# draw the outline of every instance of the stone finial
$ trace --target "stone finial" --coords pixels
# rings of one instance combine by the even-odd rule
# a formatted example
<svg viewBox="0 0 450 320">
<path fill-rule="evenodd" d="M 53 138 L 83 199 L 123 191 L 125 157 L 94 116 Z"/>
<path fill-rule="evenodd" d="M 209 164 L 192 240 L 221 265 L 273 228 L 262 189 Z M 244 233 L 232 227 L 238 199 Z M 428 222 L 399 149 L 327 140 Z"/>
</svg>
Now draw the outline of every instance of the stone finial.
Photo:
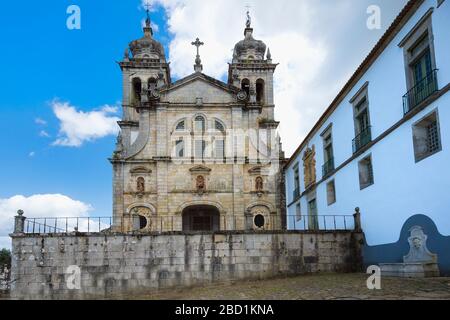
<svg viewBox="0 0 450 320">
<path fill-rule="evenodd" d="M 26 219 L 27 218 L 23 216 L 24 212 L 23 210 L 19 209 L 17 212 L 17 216 L 15 216 L 14 233 L 15 234 L 20 234 L 24 233 L 24 223 Z"/>
<path fill-rule="evenodd" d="M 129 61 L 129 48 L 127 47 L 124 52 L 124 61 Z"/>
<path fill-rule="evenodd" d="M 268 48 L 266 57 L 268 62 L 271 62 L 272 60 L 271 51 L 270 53 L 270 48 Z"/>
<path fill-rule="evenodd" d="M 362 231 L 361 220 L 360 212 L 360 208 L 358 207 L 355 208 L 354 219 L 354 227 L 355 231 L 360 232 Z"/>
</svg>

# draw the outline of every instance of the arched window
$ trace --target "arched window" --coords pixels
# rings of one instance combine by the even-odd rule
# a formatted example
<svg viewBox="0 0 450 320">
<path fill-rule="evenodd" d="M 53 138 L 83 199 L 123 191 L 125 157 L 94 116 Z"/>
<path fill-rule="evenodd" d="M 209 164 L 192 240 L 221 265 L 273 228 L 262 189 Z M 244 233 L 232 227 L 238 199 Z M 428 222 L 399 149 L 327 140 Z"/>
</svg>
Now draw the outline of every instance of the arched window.
<svg viewBox="0 0 450 320">
<path fill-rule="evenodd" d="M 250 94 L 250 81 L 247 79 L 243 79 L 241 83 L 241 89 L 247 93 L 247 96 L 251 95 Z"/>
<path fill-rule="evenodd" d="M 195 131 L 200 132 L 204 132 L 206 128 L 205 122 L 205 118 L 202 116 L 197 116 L 194 121 L 194 125 Z"/>
<path fill-rule="evenodd" d="M 180 139 L 176 141 L 176 158 L 183 158 L 184 156 L 184 150 L 185 148 L 184 144 L 184 140 Z"/>
<path fill-rule="evenodd" d="M 215 130 L 219 132 L 220 132 L 220 134 L 215 136 L 214 144 L 215 150 L 215 158 L 218 159 L 224 159 L 225 157 L 225 128 L 221 121 L 215 120 Z"/>
<path fill-rule="evenodd" d="M 264 80 L 260 79 L 259 78 L 256 82 L 256 97 L 257 103 L 264 103 L 264 97 L 265 91 L 264 93 L 265 85 Z"/>
<path fill-rule="evenodd" d="M 157 86 L 157 80 L 154 78 L 152 77 L 148 79 L 148 90 L 151 92 L 155 91 Z"/>
<path fill-rule="evenodd" d="M 204 117 L 200 115 L 195 117 L 194 122 L 194 155 L 196 160 L 202 160 L 205 158 L 206 154 L 206 144 L 205 137 L 206 125 L 206 121 Z"/>
<path fill-rule="evenodd" d="M 185 123 L 184 119 L 183 121 L 181 121 L 177 124 L 176 129 L 176 131 L 182 131 L 186 129 Z"/>
<path fill-rule="evenodd" d="M 141 92 L 142 88 L 141 81 L 139 78 L 134 78 L 132 81 L 132 98 L 131 103 L 134 104 L 141 101 Z"/>
<path fill-rule="evenodd" d="M 216 130 L 222 132 L 220 133 L 225 134 L 225 130 L 224 126 L 220 121 L 216 120 L 215 123 L 215 128 Z"/>
</svg>

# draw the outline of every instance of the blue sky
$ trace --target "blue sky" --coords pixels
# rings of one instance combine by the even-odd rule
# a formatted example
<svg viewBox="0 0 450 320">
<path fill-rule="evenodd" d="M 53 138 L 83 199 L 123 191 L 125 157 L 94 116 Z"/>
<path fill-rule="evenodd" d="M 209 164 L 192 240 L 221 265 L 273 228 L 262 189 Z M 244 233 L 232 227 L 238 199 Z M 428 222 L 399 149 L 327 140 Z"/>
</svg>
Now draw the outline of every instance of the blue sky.
<svg viewBox="0 0 450 320">
<path fill-rule="evenodd" d="M 2 117 L 0 144 L 4 153 L 1 158 L 0 185 L 0 199 L 19 194 L 61 193 L 94 205 L 98 214 L 109 215 L 111 199 L 111 168 L 107 159 L 112 154 L 115 138 L 111 136 L 88 143 L 79 148 L 67 148 L 50 146 L 58 134 L 58 122 L 49 103 L 56 98 L 67 101 L 83 110 L 88 111 L 106 104 L 115 105 L 121 98 L 121 76 L 120 69 L 115 62 L 122 58 L 123 51 L 130 40 L 141 36 L 140 23 L 145 13 L 138 9 L 140 1 L 115 1 L 113 6 L 107 0 L 76 0 L 82 11 L 82 30 L 67 30 L 66 25 L 66 8 L 75 1 L 52 1 L 52 5 L 44 5 L 40 2 L 6 2 L 2 5 L 1 22 L 3 49 L 0 53 L 2 66 L 0 110 Z M 152 15 L 156 23 L 163 25 L 163 13 L 157 12 Z M 158 32 L 157 37 L 167 42 L 167 33 Z M 51 137 L 42 137 L 38 134 L 44 129 Z M 47 125 L 36 123 L 36 119 L 43 119 Z"/>
<path fill-rule="evenodd" d="M 112 197 L 111 166 L 107 159 L 114 149 L 115 135 L 108 131 L 81 141 L 78 145 L 54 145 L 55 141 L 67 138 L 68 131 L 61 131 L 64 121 L 55 111 L 55 101 L 70 107 L 73 115 L 80 116 L 72 125 L 72 133 L 81 134 L 76 126 L 90 125 L 94 127 L 103 125 L 91 117 L 91 122 L 83 122 L 84 116 L 99 113 L 110 124 L 114 117 L 120 117 L 121 85 L 121 72 L 116 62 L 122 59 L 124 50 L 130 41 L 142 37 L 141 23 L 146 15 L 140 0 L 116 1 L 104 0 L 10 1 L 2 3 L 0 14 L 0 33 L 3 44 L 0 56 L 2 66 L 0 110 L 1 121 L 0 194 L 0 247 L 10 240 L 4 240 L 12 225 L 12 217 L 18 206 L 28 208 L 26 215 L 40 215 L 59 216 L 86 214 L 93 216 L 110 216 Z M 274 61 L 280 62 L 275 79 L 276 88 L 277 118 L 287 124 L 281 134 L 288 156 L 300 141 L 395 17 L 407 0 L 321 0 L 283 0 L 279 3 L 266 0 L 251 1 L 255 36 L 265 41 L 271 50 Z M 191 73 L 196 51 L 189 43 L 198 36 L 206 43 L 201 49 L 205 73 L 224 80 L 233 45 L 242 38 L 245 18 L 245 4 L 238 0 L 151 0 L 155 4 L 151 14 L 155 29 L 155 38 L 164 44 L 172 69 L 172 78 L 176 79 Z M 380 30 L 368 30 L 365 24 L 367 17 L 366 8 L 373 3 L 382 8 L 382 23 Z M 68 5 L 77 4 L 81 9 L 81 30 L 69 30 L 66 26 Z M 105 106 L 119 106 L 117 114 L 104 111 Z M 270 3 L 273 9 L 266 10 Z M 39 195 L 47 196 L 30 199 Z"/>
</svg>

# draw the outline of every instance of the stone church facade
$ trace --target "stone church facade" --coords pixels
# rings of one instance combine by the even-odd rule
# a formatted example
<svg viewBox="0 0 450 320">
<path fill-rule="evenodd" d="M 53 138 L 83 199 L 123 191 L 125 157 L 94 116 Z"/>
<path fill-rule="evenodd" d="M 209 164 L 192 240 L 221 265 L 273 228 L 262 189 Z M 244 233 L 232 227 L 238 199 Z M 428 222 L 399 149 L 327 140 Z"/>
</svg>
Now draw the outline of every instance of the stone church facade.
<svg viewBox="0 0 450 320">
<path fill-rule="evenodd" d="M 249 17 L 244 34 L 246 38 L 236 44 L 229 70 L 227 84 L 204 74 L 198 49 L 203 43 L 198 39 L 192 44 L 198 48 L 193 74 L 173 82 L 163 46 L 154 39 L 148 15 L 143 37 L 130 43 L 120 64 L 123 76 L 123 118 L 119 123 L 121 129 L 111 161 L 113 168 L 113 230 L 127 232 L 253 230 L 273 230 L 284 229 L 284 181 L 281 170 L 284 159 L 280 139 L 276 132 L 279 123 L 274 120 L 273 75 L 277 65 L 272 62 L 270 51 L 263 42 L 254 39 Z"/>
</svg>

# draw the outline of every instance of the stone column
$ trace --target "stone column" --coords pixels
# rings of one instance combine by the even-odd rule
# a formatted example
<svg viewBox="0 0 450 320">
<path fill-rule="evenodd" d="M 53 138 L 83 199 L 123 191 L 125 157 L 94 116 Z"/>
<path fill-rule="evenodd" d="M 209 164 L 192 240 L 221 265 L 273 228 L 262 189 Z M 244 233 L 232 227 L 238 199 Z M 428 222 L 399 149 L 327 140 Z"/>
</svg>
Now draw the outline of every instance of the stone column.
<svg viewBox="0 0 450 320">
<path fill-rule="evenodd" d="M 27 217 L 23 216 L 24 212 L 23 210 L 18 210 L 17 213 L 18 214 L 15 218 L 14 230 L 14 234 L 23 234 L 24 232 L 24 223 Z"/>
<path fill-rule="evenodd" d="M 112 230 L 116 232 L 124 231 L 124 216 L 125 212 L 124 203 L 124 185 L 123 166 L 123 162 L 113 162 L 113 221 Z"/>
<path fill-rule="evenodd" d="M 246 231 L 250 231 L 253 230 L 253 216 L 251 212 L 247 210 L 245 213 L 245 229 Z"/>
</svg>

